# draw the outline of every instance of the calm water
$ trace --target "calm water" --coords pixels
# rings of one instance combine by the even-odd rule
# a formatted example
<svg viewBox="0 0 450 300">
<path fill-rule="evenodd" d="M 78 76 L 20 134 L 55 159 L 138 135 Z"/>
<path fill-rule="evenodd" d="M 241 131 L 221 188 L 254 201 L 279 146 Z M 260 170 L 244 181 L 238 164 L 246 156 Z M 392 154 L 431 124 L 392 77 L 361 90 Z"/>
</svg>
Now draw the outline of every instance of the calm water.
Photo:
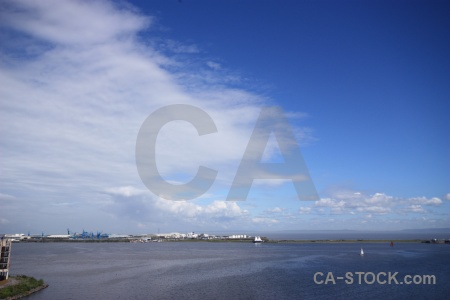
<svg viewBox="0 0 450 300">
<path fill-rule="evenodd" d="M 312 299 L 346 298 L 391 299 L 447 299 L 450 294 L 450 245 L 399 243 L 392 248 L 385 244 L 358 243 L 352 244 L 266 244 L 256 245 L 249 243 L 166 243 L 139 244 L 119 243 L 15 243 L 12 249 L 11 273 L 28 275 L 44 279 L 51 286 L 28 299 L 36 299 Z M 353 274 L 354 284 L 347 284 L 342 280 L 336 280 L 336 284 L 315 284 L 313 277 L 317 271 L 326 275 L 317 279 L 325 279 L 327 272 L 332 272 L 335 277 L 358 271 L 363 272 L 399 272 L 396 279 L 401 282 L 404 275 L 436 275 L 436 285 L 358 284 L 358 275 Z M 366 255 L 362 258 L 359 253 L 361 245 Z"/>
</svg>

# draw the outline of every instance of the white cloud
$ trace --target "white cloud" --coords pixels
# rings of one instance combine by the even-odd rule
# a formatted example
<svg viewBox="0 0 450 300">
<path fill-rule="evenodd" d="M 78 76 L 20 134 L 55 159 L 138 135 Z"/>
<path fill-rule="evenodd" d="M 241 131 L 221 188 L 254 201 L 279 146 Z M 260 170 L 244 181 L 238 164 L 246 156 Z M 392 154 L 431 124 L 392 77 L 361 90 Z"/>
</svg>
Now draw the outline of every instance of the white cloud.
<svg viewBox="0 0 450 300">
<path fill-rule="evenodd" d="M 218 63 L 211 61 L 207 61 L 206 63 L 208 67 L 209 67 L 214 70 L 219 70 L 221 69 L 221 65 Z"/>
<path fill-rule="evenodd" d="M 302 214 L 309 214 L 312 210 L 312 208 L 310 207 L 303 207 L 303 206 L 299 208 L 299 213 Z"/>
<path fill-rule="evenodd" d="M 450 201 L 450 193 L 447 193 L 445 198 L 447 198 L 445 199 Z"/>
<path fill-rule="evenodd" d="M 374 195 L 364 199 L 364 202 L 370 204 L 378 205 L 379 206 L 388 205 L 394 201 L 394 197 L 386 195 L 387 194 L 381 193 L 375 193 Z M 359 197 L 363 197 L 365 196 L 360 193 L 358 195 Z"/>
<path fill-rule="evenodd" d="M 165 67 L 174 61 L 164 54 L 137 42 L 133 36 L 151 24 L 150 19 L 126 7 L 117 7 L 109 2 L 49 1 L 30 2 L 24 1 L 3 2 L 2 18 L 3 25 L 28 35 L 27 45 L 43 42 L 51 42 L 51 47 L 44 47 L 32 57 L 17 59 L 12 52 L 4 51 L 0 77 L 3 83 L 0 91 L 2 148 L 6 163 L 1 166 L 13 172 L 1 172 L 7 182 L 33 182 L 25 187 L 36 189 L 46 186 L 55 190 L 62 185 L 94 190 L 104 190 L 107 186 L 139 183 L 134 164 L 134 144 L 140 126 L 145 118 L 156 109 L 168 104 L 185 103 L 200 107 L 211 115 L 218 129 L 218 133 L 200 137 L 191 125 L 173 122 L 162 128 L 158 137 L 157 148 L 158 168 L 162 175 L 176 181 L 180 179 L 169 177 L 175 173 L 184 173 L 188 177 L 194 175 L 199 165 L 204 165 L 221 171 L 217 181 L 230 184 L 259 112 L 259 105 L 264 102 L 262 97 L 241 89 L 210 85 L 201 77 L 189 82 L 189 86 L 180 84 L 179 75 L 199 73 L 181 67 L 174 72 L 167 71 Z M 169 40 L 168 44 L 180 48 L 180 44 Z M 66 180 L 58 174 L 77 179 Z M 33 174 L 46 173 L 41 177 Z M 189 48 L 185 52 L 196 52 Z"/>
<path fill-rule="evenodd" d="M 306 177 L 303 175 L 294 175 L 296 176 L 292 176 L 292 179 L 255 179 L 253 182 L 253 186 L 265 186 L 274 187 L 281 186 L 285 184 L 291 184 L 293 180 L 300 181 L 306 180 Z M 266 172 L 254 172 L 253 175 L 257 178 L 259 177 L 257 176 L 269 176 L 271 175 Z M 277 174 L 273 175 L 275 177 L 276 175 Z"/>
<path fill-rule="evenodd" d="M 279 213 L 283 212 L 283 209 L 279 207 L 275 207 L 271 209 L 266 210 L 268 211 L 266 212 L 273 213 Z"/>
<path fill-rule="evenodd" d="M 374 213 L 383 214 L 387 213 L 391 211 L 390 208 L 386 208 L 377 206 L 371 206 L 367 207 L 358 207 L 357 210 L 359 212 L 363 212 Z"/>
<path fill-rule="evenodd" d="M 422 207 L 421 205 L 412 205 L 408 206 L 407 210 L 414 213 L 424 213 L 425 211 Z"/>
<path fill-rule="evenodd" d="M 255 217 L 257 218 L 252 218 L 252 222 L 258 224 L 271 225 L 279 223 L 279 221 L 275 219 L 269 218 L 259 217 Z"/>
<path fill-rule="evenodd" d="M 431 206 L 429 205 L 435 206 L 439 205 L 443 203 L 440 199 L 436 197 L 429 199 L 428 199 L 425 197 L 415 197 L 417 198 L 413 198 L 409 199 L 410 204 L 411 203 Z"/>
<path fill-rule="evenodd" d="M 62 3 L 56 0 L 36 1 L 28 1 L 21 0 L 17 1 L 3 1 L 0 18 L 1 22 L 18 30 L 54 43 L 66 45 L 81 45 L 85 46 L 93 44 L 101 44 L 122 39 L 123 38 L 127 39 L 133 36 L 136 32 L 149 26 L 151 19 L 135 13 L 128 7 L 121 8 L 114 6 L 111 2 L 103 1 L 92 1 L 88 2 L 80 1 L 66 1 Z"/>
<path fill-rule="evenodd" d="M 148 193 L 148 190 L 144 190 L 138 189 L 132 186 L 126 186 L 122 187 L 117 187 L 106 189 L 106 192 L 113 195 L 117 195 L 125 197 L 129 197 L 146 194 Z"/>
<path fill-rule="evenodd" d="M 324 213 L 324 208 L 327 208 L 331 214 L 350 214 L 354 215 L 360 213 L 368 213 L 372 216 L 375 214 L 379 215 L 388 214 L 403 214 L 404 212 L 425 213 L 429 212 L 421 207 L 424 205 L 427 206 L 440 206 L 443 202 L 438 198 L 415 197 L 413 198 L 398 198 L 381 193 L 376 193 L 372 195 L 367 195 L 363 193 L 349 190 L 340 190 L 333 193 L 331 198 L 323 198 L 315 202 L 315 211 L 318 213 Z"/>
<path fill-rule="evenodd" d="M 251 223 L 248 211 L 242 208 L 235 202 L 216 200 L 208 204 L 201 205 L 193 201 L 175 201 L 167 200 L 153 196 L 148 193 L 144 194 L 139 193 L 129 196 L 124 199 L 122 193 L 111 194 L 111 201 L 104 204 L 101 210 L 119 216 L 123 221 L 134 222 L 141 228 L 153 228 L 162 226 L 168 230 L 179 230 L 186 229 L 187 232 L 193 228 L 222 229 L 232 225 Z"/>
<path fill-rule="evenodd" d="M 165 52 L 195 54 L 200 51 L 195 44 L 185 44 L 169 39 L 163 41 L 164 47 L 152 48 L 155 43 L 145 31 L 152 26 L 152 18 L 141 14 L 130 6 L 106 1 L 85 2 L 81 1 L 3 1 L 0 19 L 3 40 L 0 67 L 0 128 L 2 160 L 0 172 L 0 192 L 8 191 L 10 195 L 25 194 L 15 210 L 9 209 L 8 214 L 20 211 L 26 201 L 32 201 L 39 211 L 51 211 L 50 205 L 59 207 L 61 213 L 73 213 L 87 205 L 93 209 L 102 209 L 109 214 L 103 219 L 124 214 L 148 214 L 150 208 L 160 213 L 179 213 L 199 219 L 212 217 L 233 219 L 247 213 L 236 204 L 225 202 L 213 202 L 231 183 L 265 98 L 240 88 L 226 86 L 230 79 L 222 73 L 210 74 L 210 68 L 219 66 L 210 63 L 202 67 L 185 60 L 181 61 Z M 147 195 L 136 170 L 134 153 L 137 134 L 142 123 L 149 114 L 162 106 L 181 103 L 193 105 L 206 111 L 213 119 L 218 129 L 217 133 L 200 137 L 190 124 L 174 122 L 162 127 L 157 142 L 157 167 L 162 176 L 169 181 L 185 183 L 197 172 L 198 166 L 203 165 L 220 171 L 215 185 L 209 192 L 210 202 L 201 205 L 185 202 L 156 202 Z M 23 223 L 19 215 L 8 215 L 18 224 Z M 113 202 L 108 196 L 118 196 Z M 139 200 L 134 196 L 146 196 Z"/>
<path fill-rule="evenodd" d="M 340 207 L 344 207 L 346 204 L 346 202 L 342 200 L 338 201 L 335 200 L 330 198 L 324 198 L 317 201 L 316 200 L 315 205 L 319 207 L 334 207 L 332 208 Z"/>
</svg>

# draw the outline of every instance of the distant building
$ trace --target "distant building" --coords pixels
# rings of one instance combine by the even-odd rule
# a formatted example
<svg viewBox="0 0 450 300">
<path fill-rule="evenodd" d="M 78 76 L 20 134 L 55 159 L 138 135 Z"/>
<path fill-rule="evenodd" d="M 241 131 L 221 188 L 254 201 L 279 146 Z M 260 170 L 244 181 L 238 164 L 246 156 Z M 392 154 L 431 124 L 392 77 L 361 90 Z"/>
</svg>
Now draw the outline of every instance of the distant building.
<svg viewBox="0 0 450 300">
<path fill-rule="evenodd" d="M 54 239 L 68 239 L 72 236 L 68 235 L 48 235 L 47 238 Z"/>
<path fill-rule="evenodd" d="M 241 234 L 237 235 L 231 235 L 227 238 L 232 239 L 244 239 L 248 238 L 248 236 L 244 234 Z"/>
<path fill-rule="evenodd" d="M 187 234 L 186 237 L 192 239 L 196 239 L 198 238 L 198 234 L 194 233 L 195 232 L 191 232 Z"/>
<path fill-rule="evenodd" d="M 132 235 L 127 235 L 115 234 L 111 234 L 107 237 L 110 239 L 124 239 L 132 237 L 130 236 Z"/>
<path fill-rule="evenodd" d="M 11 240 L 3 236 L 1 237 L 0 238 L 0 245 L 1 249 L 0 254 L 0 281 L 7 280 L 9 276 L 9 268 L 10 258 L 11 244 L 12 246 Z"/>
<path fill-rule="evenodd" d="M 28 237 L 24 235 L 26 234 L 5 234 L 4 237 L 5 238 L 11 239 L 13 241 L 20 241 Z"/>
<path fill-rule="evenodd" d="M 186 238 L 187 235 L 186 234 L 182 234 L 177 232 L 174 232 L 170 233 L 159 233 L 155 235 L 159 238 L 172 239 L 182 239 Z"/>
<path fill-rule="evenodd" d="M 210 236 L 207 234 L 203 233 L 199 235 L 198 238 L 201 239 L 206 240 L 210 239 Z"/>
</svg>

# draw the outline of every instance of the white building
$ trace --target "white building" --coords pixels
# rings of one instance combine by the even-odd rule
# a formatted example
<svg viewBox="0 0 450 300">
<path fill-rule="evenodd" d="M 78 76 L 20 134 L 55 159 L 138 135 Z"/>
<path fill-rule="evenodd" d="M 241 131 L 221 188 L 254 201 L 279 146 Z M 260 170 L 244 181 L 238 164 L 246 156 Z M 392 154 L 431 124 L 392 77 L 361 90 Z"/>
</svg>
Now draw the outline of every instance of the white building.
<svg viewBox="0 0 450 300">
<path fill-rule="evenodd" d="M 68 239 L 72 236 L 68 235 L 48 235 L 47 238 L 60 239 Z"/>
<path fill-rule="evenodd" d="M 232 239 L 244 239 L 248 238 L 248 236 L 244 234 L 241 234 L 237 235 L 231 235 L 227 238 Z"/>
<path fill-rule="evenodd" d="M 198 234 L 194 233 L 195 232 L 191 232 L 187 234 L 186 237 L 187 238 L 196 239 L 198 238 Z"/>
</svg>

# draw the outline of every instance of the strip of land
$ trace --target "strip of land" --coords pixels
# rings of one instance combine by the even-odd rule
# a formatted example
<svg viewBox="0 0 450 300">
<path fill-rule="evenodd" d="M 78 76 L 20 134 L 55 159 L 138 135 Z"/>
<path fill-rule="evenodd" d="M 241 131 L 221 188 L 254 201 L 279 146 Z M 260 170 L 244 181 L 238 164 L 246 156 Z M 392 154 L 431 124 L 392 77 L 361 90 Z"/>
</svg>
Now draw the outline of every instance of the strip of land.
<svg viewBox="0 0 450 300">
<path fill-rule="evenodd" d="M 23 240 L 19 242 L 24 243 L 31 243 L 35 242 L 52 243 L 58 242 L 81 243 L 105 243 L 130 242 L 134 243 L 161 242 L 198 242 L 221 243 L 226 243 L 230 242 L 239 243 L 250 243 L 254 240 L 250 238 L 240 239 L 194 239 L 186 238 L 182 239 L 176 238 L 157 238 L 153 239 L 147 238 L 131 238 L 109 239 L 69 239 L 41 238 L 43 239 Z M 371 239 L 309 239 L 305 240 L 299 239 L 270 239 L 266 237 L 260 237 L 264 243 L 391 243 L 389 242 L 398 243 L 431 243 L 450 244 L 447 240 L 443 241 L 414 239 L 381 239 L 377 240 Z"/>
<path fill-rule="evenodd" d="M 36 280 L 35 278 L 22 275 L 16 276 L 10 276 L 7 280 L 0 282 L 0 299 L 14 300 L 22 298 L 39 291 L 49 286 L 42 279 Z"/>
</svg>

